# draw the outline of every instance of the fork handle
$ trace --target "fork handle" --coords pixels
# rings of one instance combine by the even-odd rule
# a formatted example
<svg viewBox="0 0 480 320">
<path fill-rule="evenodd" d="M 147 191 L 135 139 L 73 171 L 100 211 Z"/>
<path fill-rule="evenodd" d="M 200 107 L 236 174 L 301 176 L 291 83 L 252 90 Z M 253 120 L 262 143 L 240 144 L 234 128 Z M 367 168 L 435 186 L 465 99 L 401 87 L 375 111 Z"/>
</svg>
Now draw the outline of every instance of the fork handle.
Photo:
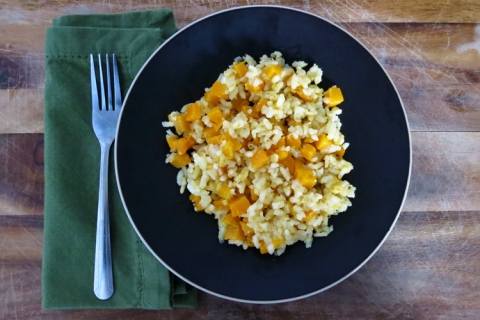
<svg viewBox="0 0 480 320">
<path fill-rule="evenodd" d="M 114 291 L 113 283 L 111 254 L 110 235 L 109 210 L 108 199 L 108 172 L 109 150 L 112 142 L 108 143 L 101 143 L 101 151 L 100 174 L 99 188 L 98 209 L 97 218 L 96 241 L 94 279 L 94 292 L 97 297 L 102 300 L 110 299 Z"/>
</svg>

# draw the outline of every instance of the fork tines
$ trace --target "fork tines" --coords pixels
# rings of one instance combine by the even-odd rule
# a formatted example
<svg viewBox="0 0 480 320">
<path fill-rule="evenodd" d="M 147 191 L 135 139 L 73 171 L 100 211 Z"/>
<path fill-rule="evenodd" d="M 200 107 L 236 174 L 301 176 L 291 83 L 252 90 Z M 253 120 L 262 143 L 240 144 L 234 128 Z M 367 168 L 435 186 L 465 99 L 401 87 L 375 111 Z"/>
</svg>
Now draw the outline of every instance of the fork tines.
<svg viewBox="0 0 480 320">
<path fill-rule="evenodd" d="M 107 95 L 105 95 L 105 90 L 104 77 L 101 58 L 101 54 L 98 54 L 98 66 L 100 82 L 100 86 L 101 106 L 99 103 L 99 94 L 97 86 L 97 81 L 96 76 L 94 59 L 93 54 L 90 54 L 90 68 L 91 76 L 92 98 L 92 104 L 93 108 L 97 108 L 100 110 L 115 110 L 121 108 L 121 96 L 117 63 L 116 57 L 115 53 L 112 54 L 113 74 L 113 80 L 115 99 L 112 105 L 112 93 L 110 65 L 109 54 L 105 55 L 106 74 L 107 82 Z"/>
</svg>

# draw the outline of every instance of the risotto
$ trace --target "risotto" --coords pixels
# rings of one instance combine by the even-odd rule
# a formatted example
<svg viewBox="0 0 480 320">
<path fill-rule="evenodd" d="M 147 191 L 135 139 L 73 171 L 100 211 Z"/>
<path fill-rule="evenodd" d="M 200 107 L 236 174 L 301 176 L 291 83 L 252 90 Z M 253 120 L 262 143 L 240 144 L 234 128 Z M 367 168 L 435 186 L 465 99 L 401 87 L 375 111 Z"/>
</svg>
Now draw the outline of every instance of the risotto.
<svg viewBox="0 0 480 320">
<path fill-rule="evenodd" d="M 344 99 L 340 88 L 334 86 L 325 91 L 318 86 L 322 79 L 322 70 L 315 64 L 308 69 L 306 63 L 301 61 L 293 62 L 291 66 L 285 63 L 281 53 L 275 52 L 269 57 L 265 55 L 260 58 L 258 63 L 249 55 L 236 58 L 231 66 L 225 70 L 199 100 L 186 105 L 178 112 L 172 112 L 163 126 L 168 127 L 166 140 L 171 150 L 165 161 L 180 169 L 176 178 L 182 194 L 188 188 L 195 211 L 211 214 L 218 222 L 220 242 L 226 241 L 244 248 L 255 247 L 263 253 L 281 255 L 289 245 L 302 241 L 310 248 L 314 237 L 326 237 L 334 228 L 328 224 L 329 217 L 345 211 L 351 204 L 349 199 L 354 197 L 355 188 L 343 178 L 354 166 L 343 158 L 348 145 L 340 131 L 341 125 L 339 117 L 342 111 L 338 106 Z"/>
</svg>

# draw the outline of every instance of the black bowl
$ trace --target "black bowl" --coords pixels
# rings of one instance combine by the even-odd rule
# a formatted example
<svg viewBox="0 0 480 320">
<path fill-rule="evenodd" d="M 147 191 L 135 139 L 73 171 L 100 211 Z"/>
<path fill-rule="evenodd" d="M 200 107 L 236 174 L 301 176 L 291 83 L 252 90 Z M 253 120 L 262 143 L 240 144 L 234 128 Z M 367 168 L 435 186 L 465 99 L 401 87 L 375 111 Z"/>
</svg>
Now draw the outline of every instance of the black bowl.
<svg viewBox="0 0 480 320">
<path fill-rule="evenodd" d="M 328 288 L 348 277 L 367 261 L 383 242 L 395 223 L 405 198 L 411 170 L 411 149 L 407 119 L 397 91 L 385 71 L 374 57 L 351 35 L 328 21 L 308 13 L 283 7 L 255 6 L 223 11 L 204 18 L 179 31 L 160 47 L 146 63 L 131 86 L 124 104 L 116 141 L 116 168 L 120 191 L 128 215 L 139 235 L 150 250 L 170 271 L 200 289 L 224 298 L 246 302 L 265 303 L 288 301 L 312 295 Z M 255 249 L 244 250 L 235 246 L 219 243 L 217 221 L 207 214 L 194 212 L 187 192 L 181 196 L 176 181 L 177 170 L 164 161 L 169 150 L 165 140 L 165 130 L 161 124 L 170 112 L 198 99 L 235 57 L 248 54 L 256 59 L 277 50 L 281 52 L 288 63 L 299 60 L 317 64 L 323 69 L 324 79 L 320 86 L 327 88 L 334 84 L 340 86 L 346 100 L 342 105 L 342 131 L 350 145 L 345 158 L 354 164 L 354 170 L 345 178 L 357 188 L 352 208 L 330 219 L 335 229 L 328 237 L 315 239 L 310 250 L 301 242 L 289 247 L 280 257 L 259 254 Z"/>
</svg>

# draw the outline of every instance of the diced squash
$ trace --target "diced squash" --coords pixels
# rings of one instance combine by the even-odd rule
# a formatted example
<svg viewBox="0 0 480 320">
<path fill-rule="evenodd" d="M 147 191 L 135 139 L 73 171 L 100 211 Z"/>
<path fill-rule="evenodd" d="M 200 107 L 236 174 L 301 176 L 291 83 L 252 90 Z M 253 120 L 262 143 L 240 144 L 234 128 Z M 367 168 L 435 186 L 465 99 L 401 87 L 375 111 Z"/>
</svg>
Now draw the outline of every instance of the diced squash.
<svg viewBox="0 0 480 320">
<path fill-rule="evenodd" d="M 328 139 L 327 135 L 325 133 L 321 133 L 319 137 L 318 141 L 314 142 L 315 147 L 320 151 L 332 145 L 332 141 Z"/>
<path fill-rule="evenodd" d="M 330 87 L 324 94 L 324 99 L 325 97 L 327 101 L 325 104 L 326 107 L 333 107 L 343 102 L 344 98 L 340 88 L 336 87 Z"/>
<path fill-rule="evenodd" d="M 288 134 L 286 137 L 286 144 L 292 148 L 300 148 L 301 146 L 301 142 L 300 138 L 295 138 L 293 134 Z"/>
<path fill-rule="evenodd" d="M 176 118 L 174 122 L 174 126 L 178 134 L 182 134 L 187 131 L 189 130 L 189 123 L 186 119 L 186 115 L 184 114 L 179 114 L 175 116 Z"/>
<path fill-rule="evenodd" d="M 341 149 L 335 152 L 335 155 L 339 158 L 341 159 L 341 157 L 342 159 L 345 153 L 345 150 L 342 146 Z"/>
<path fill-rule="evenodd" d="M 220 98 L 212 94 L 211 89 L 204 94 L 204 95 L 205 100 L 210 104 L 212 105 L 216 105 L 220 102 Z"/>
<path fill-rule="evenodd" d="M 314 218 L 315 216 L 315 212 L 312 210 L 307 210 L 305 213 L 305 218 L 303 220 L 307 222 Z"/>
<path fill-rule="evenodd" d="M 248 208 L 250 207 L 250 203 L 245 195 L 241 195 L 229 201 L 229 205 L 231 212 L 232 216 L 236 217 L 246 213 Z"/>
<path fill-rule="evenodd" d="M 306 102 L 311 102 L 315 100 L 311 97 L 305 94 L 303 90 L 303 87 L 299 86 L 294 90 L 293 91 L 302 99 Z"/>
<path fill-rule="evenodd" d="M 310 136 L 309 136 L 304 139 L 304 143 L 313 143 L 314 141 L 312 137 Z"/>
<path fill-rule="evenodd" d="M 175 135 L 171 135 L 173 136 L 170 136 L 166 139 L 168 144 L 171 151 L 176 151 L 177 149 L 176 143 L 179 138 Z"/>
<path fill-rule="evenodd" d="M 175 144 L 177 148 L 179 154 L 185 154 L 188 150 L 189 149 L 195 145 L 195 140 L 190 136 L 182 138 L 181 138 L 177 140 Z"/>
<path fill-rule="evenodd" d="M 266 99 L 262 98 L 257 102 L 257 104 L 255 106 L 255 110 L 259 113 L 261 113 L 261 111 L 264 105 L 265 106 L 266 106 L 268 101 Z"/>
<path fill-rule="evenodd" d="M 285 150 L 279 149 L 278 148 L 275 152 L 278 156 L 278 160 L 280 161 L 285 159 L 289 154 L 289 152 Z"/>
<path fill-rule="evenodd" d="M 241 227 L 238 223 L 237 225 L 228 225 L 225 230 L 224 239 L 227 240 L 239 241 L 243 241 L 245 240 L 245 236 Z"/>
<path fill-rule="evenodd" d="M 275 150 L 273 148 L 269 148 L 271 149 L 266 150 L 266 154 L 270 157 L 271 155 L 275 154 Z"/>
<path fill-rule="evenodd" d="M 233 100 L 231 100 L 233 110 L 240 111 L 243 105 L 249 105 L 249 101 L 247 99 L 243 99 L 239 96 Z"/>
<path fill-rule="evenodd" d="M 229 140 L 228 139 L 222 148 L 222 152 L 225 156 L 225 157 L 229 159 L 233 159 L 234 157 L 234 151 L 233 142 Z"/>
<path fill-rule="evenodd" d="M 315 173 L 311 170 L 307 168 L 305 168 L 303 164 L 297 159 L 295 161 L 295 170 L 294 177 L 299 180 L 299 181 L 305 188 L 309 189 L 313 187 L 316 183 L 316 178 Z"/>
<path fill-rule="evenodd" d="M 223 223 L 228 226 L 229 225 L 239 225 L 240 221 L 241 220 L 237 217 L 235 217 L 230 213 L 229 213 L 225 215 L 225 216 L 222 220 Z"/>
<path fill-rule="evenodd" d="M 286 137 L 282 136 L 279 141 L 275 144 L 274 148 L 277 149 L 278 149 L 285 146 L 286 144 L 285 138 Z"/>
<path fill-rule="evenodd" d="M 217 132 L 222 128 L 223 124 L 223 119 L 221 122 L 217 123 L 213 123 L 213 126 L 212 126 Z"/>
<path fill-rule="evenodd" d="M 224 199 L 229 200 L 232 198 L 232 194 L 231 190 L 226 183 L 222 183 L 219 188 L 218 187 L 217 193 L 220 197 Z"/>
<path fill-rule="evenodd" d="M 280 160 L 279 159 L 279 163 L 283 165 L 284 166 L 289 169 L 290 173 L 293 175 L 295 171 L 295 161 L 291 155 L 287 155 L 284 159 Z"/>
<path fill-rule="evenodd" d="M 242 229 L 243 233 L 244 231 L 245 236 L 253 235 L 254 233 L 254 229 L 251 228 L 247 225 L 248 224 L 242 221 L 240 221 L 240 225 Z"/>
<path fill-rule="evenodd" d="M 260 117 L 258 112 L 253 108 L 247 105 L 242 105 L 239 111 L 239 112 L 243 112 L 246 116 L 252 118 L 257 119 Z"/>
<path fill-rule="evenodd" d="M 245 85 L 245 89 L 248 91 L 256 94 L 263 90 L 263 89 L 265 85 L 263 82 L 258 85 L 259 86 L 254 86 L 254 85 L 247 82 Z"/>
<path fill-rule="evenodd" d="M 268 253 L 268 249 L 267 245 L 263 240 L 260 245 L 260 252 L 261 254 L 265 254 Z"/>
<path fill-rule="evenodd" d="M 263 71 L 265 74 L 270 80 L 277 75 L 280 75 L 282 71 L 282 67 L 279 65 L 273 65 L 273 64 L 263 68 Z"/>
<path fill-rule="evenodd" d="M 186 120 L 192 122 L 192 121 L 199 120 L 201 117 L 201 111 L 199 106 L 196 102 L 188 106 L 186 114 Z"/>
<path fill-rule="evenodd" d="M 228 87 L 224 84 L 218 81 L 215 81 L 210 90 L 211 95 L 212 95 L 221 99 L 225 99 L 224 100 L 228 99 L 229 95 L 228 91 Z"/>
<path fill-rule="evenodd" d="M 253 169 L 255 170 L 260 168 L 264 165 L 269 161 L 269 157 L 265 150 L 260 149 L 250 158 L 250 162 Z"/>
<path fill-rule="evenodd" d="M 214 207 L 218 210 L 224 210 L 228 211 L 229 209 L 229 208 L 228 204 L 224 204 L 224 200 L 220 199 L 216 199 L 218 200 L 214 200 L 213 203 Z"/>
<path fill-rule="evenodd" d="M 171 164 L 175 167 L 177 168 L 181 168 L 185 166 L 191 162 L 191 160 L 190 156 L 186 153 L 181 155 L 179 154 L 175 154 L 174 158 L 171 160 Z"/>
<path fill-rule="evenodd" d="M 234 64 L 233 63 L 232 69 L 236 72 L 239 77 L 241 77 L 245 76 L 248 70 L 245 64 L 245 62 L 241 61 L 242 62 L 238 62 Z"/>
<path fill-rule="evenodd" d="M 223 140 L 222 139 L 222 135 L 215 135 L 217 136 L 206 137 L 206 140 L 208 144 L 214 144 L 219 145 L 221 144 Z"/>
<path fill-rule="evenodd" d="M 223 116 L 223 114 L 219 107 L 215 107 L 211 109 L 210 109 L 207 114 L 210 120 L 214 123 L 222 123 L 224 119 Z"/>
<path fill-rule="evenodd" d="M 275 237 L 272 243 L 273 244 L 275 249 L 278 249 L 284 242 L 280 239 L 276 237 Z"/>
<path fill-rule="evenodd" d="M 204 209 L 200 204 L 201 198 L 202 197 L 191 194 L 189 197 L 191 201 L 192 201 L 194 205 L 195 211 L 202 211 Z"/>
<path fill-rule="evenodd" d="M 306 160 L 311 161 L 312 159 L 316 154 L 317 150 L 313 145 L 306 143 L 301 150 L 300 153 Z"/>
<path fill-rule="evenodd" d="M 204 137 L 207 138 L 208 138 L 218 135 L 218 131 L 216 130 L 214 129 L 216 128 L 210 127 L 205 127 L 204 130 Z"/>
</svg>

